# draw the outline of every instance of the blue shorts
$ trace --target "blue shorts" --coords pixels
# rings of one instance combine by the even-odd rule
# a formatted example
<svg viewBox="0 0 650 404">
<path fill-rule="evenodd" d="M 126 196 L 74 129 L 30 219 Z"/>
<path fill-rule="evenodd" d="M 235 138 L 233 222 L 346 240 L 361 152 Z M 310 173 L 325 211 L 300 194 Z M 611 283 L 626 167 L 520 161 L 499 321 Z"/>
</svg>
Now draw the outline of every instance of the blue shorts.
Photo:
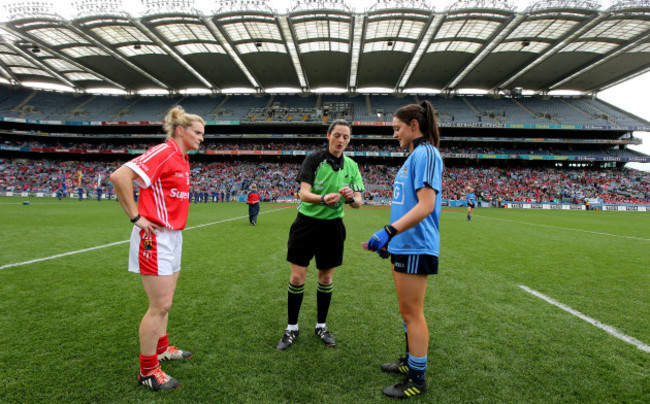
<svg viewBox="0 0 650 404">
<path fill-rule="evenodd" d="M 394 271 L 408 274 L 427 275 L 433 275 L 438 273 L 438 257 L 431 255 L 391 255 L 391 262 L 394 266 Z"/>
</svg>

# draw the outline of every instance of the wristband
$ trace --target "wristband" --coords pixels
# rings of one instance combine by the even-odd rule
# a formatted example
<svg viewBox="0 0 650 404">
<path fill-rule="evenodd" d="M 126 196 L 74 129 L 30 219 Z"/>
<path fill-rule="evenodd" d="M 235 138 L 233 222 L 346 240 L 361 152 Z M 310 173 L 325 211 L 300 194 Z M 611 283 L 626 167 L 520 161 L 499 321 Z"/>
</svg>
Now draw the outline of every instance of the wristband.
<svg viewBox="0 0 650 404">
<path fill-rule="evenodd" d="M 389 237 L 389 240 L 393 238 L 398 232 L 391 224 L 384 226 L 384 230 L 385 230 Z"/>
<path fill-rule="evenodd" d="M 325 195 L 322 195 L 321 198 L 321 203 L 322 205 L 326 205 L 325 199 Z"/>
<path fill-rule="evenodd" d="M 356 202 L 356 200 L 353 196 L 352 200 L 348 201 L 347 199 L 345 202 L 345 204 L 352 204 Z"/>
<path fill-rule="evenodd" d="M 139 213 L 136 217 L 130 219 L 131 224 L 132 223 L 136 223 L 140 218 L 141 220 L 141 217 Z"/>
</svg>

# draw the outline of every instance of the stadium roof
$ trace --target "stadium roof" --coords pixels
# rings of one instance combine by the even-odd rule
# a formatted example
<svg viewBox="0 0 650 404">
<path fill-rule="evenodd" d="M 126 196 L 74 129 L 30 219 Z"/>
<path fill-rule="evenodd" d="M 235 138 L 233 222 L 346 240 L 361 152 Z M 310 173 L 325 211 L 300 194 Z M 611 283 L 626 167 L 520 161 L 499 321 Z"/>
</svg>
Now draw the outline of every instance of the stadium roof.
<svg viewBox="0 0 650 404">
<path fill-rule="evenodd" d="M 519 12 L 506 0 L 461 0 L 439 11 L 423 0 L 379 0 L 363 12 L 354 11 L 349 5 L 352 0 L 293 0 L 289 11 L 281 13 L 271 8 L 267 0 L 215 0 L 213 10 L 197 10 L 197 0 L 140 0 L 144 10 L 137 17 L 124 11 L 123 0 L 69 0 L 73 17 L 61 18 L 53 0 L 10 0 L 4 7 L 8 20 L 0 24 L 0 79 L 17 86 L 38 82 L 59 85 L 80 92 L 101 88 L 133 93 L 148 91 L 173 94 L 185 90 L 210 93 L 275 92 L 416 92 L 431 89 L 444 92 L 472 89 L 507 92 L 522 89 L 544 93 L 555 90 L 572 90 L 587 93 L 600 91 L 650 70 L 650 0 L 622 0 L 603 10 L 595 0 L 543 0 Z"/>
</svg>

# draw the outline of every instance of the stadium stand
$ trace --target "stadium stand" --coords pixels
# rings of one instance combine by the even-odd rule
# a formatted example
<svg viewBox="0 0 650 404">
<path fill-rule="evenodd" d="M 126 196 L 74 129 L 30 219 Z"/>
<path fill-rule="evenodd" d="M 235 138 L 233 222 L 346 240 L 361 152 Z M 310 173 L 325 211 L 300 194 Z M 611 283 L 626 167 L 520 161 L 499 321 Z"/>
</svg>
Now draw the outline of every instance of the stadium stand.
<svg viewBox="0 0 650 404">
<path fill-rule="evenodd" d="M 469 184 L 474 188 L 483 201 L 492 202 L 500 198 L 506 201 L 529 202 L 579 202 L 587 198 L 597 199 L 605 203 L 650 204 L 650 173 L 639 172 L 632 170 L 597 170 L 538 168 L 514 168 L 510 169 L 459 167 L 445 169 L 443 177 L 443 200 L 464 200 Z M 192 167 L 193 189 L 210 193 L 226 191 L 233 197 L 246 194 L 251 183 L 256 183 L 261 192 L 270 199 L 293 196 L 297 190 L 297 184 L 293 181 L 300 165 L 295 163 L 236 161 L 194 162 Z M 110 172 L 119 166 L 120 162 L 88 161 L 62 161 L 43 159 L 26 160 L 18 159 L 0 159 L 0 191 L 56 192 L 65 177 L 70 181 L 73 174 L 82 172 L 82 186 L 87 194 L 94 194 L 98 178 L 106 179 Z M 391 183 L 399 166 L 390 165 L 362 164 L 360 168 L 367 188 L 365 198 L 383 200 L 391 198 Z M 67 188 L 74 193 L 75 186 L 71 183 Z"/>
<path fill-rule="evenodd" d="M 624 126 L 633 126 L 638 124 L 638 121 L 632 118 L 620 110 L 602 101 L 588 98 L 578 99 L 581 103 L 589 105 L 595 112 L 596 116 L 601 116 L 607 119 L 611 123 Z"/>
<path fill-rule="evenodd" d="M 84 188 L 92 194 L 98 176 L 105 176 L 121 162 L 163 140 L 159 123 L 166 110 L 173 105 L 180 105 L 207 118 L 208 125 L 202 150 L 192 156 L 196 190 L 227 193 L 233 197 L 245 192 L 251 181 L 257 182 L 265 198 L 291 198 L 296 190 L 292 180 L 305 153 L 325 147 L 324 131 L 329 120 L 339 118 L 360 122 L 353 128 L 353 138 L 348 150 L 361 165 L 366 179 L 368 200 L 385 201 L 391 197 L 390 179 L 405 155 L 391 139 L 390 122 L 394 111 L 404 104 L 430 99 L 436 108 L 442 136 L 441 150 L 446 164 L 444 198 L 462 200 L 468 186 L 474 186 L 485 202 L 494 200 L 570 202 L 588 198 L 614 203 L 649 203 L 650 192 L 648 174 L 622 168 L 627 161 L 648 161 L 648 156 L 626 149 L 628 144 L 638 144 L 627 127 L 650 126 L 647 122 L 596 99 L 581 97 L 499 97 L 468 95 L 331 95 L 216 95 L 167 97 L 83 95 L 8 89 L 0 86 L 0 117 L 10 122 L 0 121 L 1 191 L 55 192 L 61 185 L 62 178 L 81 170 L 84 174 Z M 570 131 L 554 131 L 551 125 L 577 125 Z M 40 124 L 30 120 L 58 120 L 58 124 Z M 526 125 L 543 128 L 533 130 L 522 127 Z M 578 125 L 595 125 L 598 130 Z M 94 125 L 75 125 L 75 121 Z"/>
<path fill-rule="evenodd" d="M 188 110 L 196 110 L 209 120 L 230 120 L 255 123 L 274 122 L 318 122 L 334 118 L 365 122 L 391 122 L 393 112 L 403 104 L 429 99 L 436 109 L 441 124 L 477 124 L 500 125 L 512 124 L 541 125 L 589 125 L 607 127 L 615 126 L 644 127 L 647 123 L 600 100 L 583 97 L 512 97 L 495 98 L 488 96 L 465 96 L 457 95 L 453 97 L 413 95 L 398 97 L 387 95 L 330 95 L 326 94 L 305 96 L 293 95 L 238 95 L 170 97 L 162 96 L 135 96 L 131 97 L 92 95 L 79 96 L 72 94 L 20 90 L 16 91 L 1 88 L 0 117 L 38 120 L 85 121 L 160 121 L 169 108 L 178 104 L 185 105 Z"/>
<path fill-rule="evenodd" d="M 168 109 L 179 102 L 181 98 L 180 96 L 174 97 L 142 96 L 140 97 L 135 97 L 131 103 L 117 113 L 120 118 L 124 120 L 143 121 L 162 121 Z"/>
<path fill-rule="evenodd" d="M 75 119 L 78 120 L 101 121 L 105 120 L 110 121 L 118 120 L 120 111 L 125 111 L 128 106 L 133 101 L 125 97 L 115 96 L 95 96 L 84 104 L 71 109 L 69 112 L 82 119 Z"/>
<path fill-rule="evenodd" d="M 216 119 L 231 120 L 248 120 L 253 121 L 260 118 L 259 114 L 265 112 L 265 109 L 270 100 L 270 96 L 256 96 L 248 95 L 246 96 L 227 96 L 215 109 L 211 115 Z"/>
<path fill-rule="evenodd" d="M 0 113 L 4 117 L 16 117 L 21 114 L 20 109 L 29 99 L 29 97 L 35 92 L 26 89 L 12 90 L 0 85 Z"/>
<path fill-rule="evenodd" d="M 479 154 L 498 155 L 570 156 L 611 157 L 623 157 L 632 158 L 643 157 L 642 154 L 631 150 L 610 148 L 597 149 L 592 146 L 581 146 L 585 149 L 580 149 L 580 145 L 575 143 L 562 147 L 554 143 L 541 143 L 534 147 L 525 146 L 512 147 L 512 142 L 505 143 L 500 147 L 485 143 L 474 143 L 467 145 L 457 142 L 447 142 L 443 141 L 440 148 L 444 158 L 453 159 L 458 155 L 475 155 Z M 57 138 L 30 136 L 29 138 L 4 135 L 0 134 L 0 145 L 8 150 L 12 149 L 17 152 L 29 153 L 44 149 L 54 149 L 59 148 L 77 150 L 73 153 L 82 153 L 88 150 L 112 150 L 118 148 L 123 148 L 122 154 L 129 154 L 129 149 L 142 150 L 150 148 L 161 141 L 162 137 L 154 137 L 147 141 L 129 142 L 123 141 L 119 143 L 102 141 L 81 142 L 76 138 Z M 244 141 L 240 138 L 207 138 L 201 147 L 206 150 L 210 150 L 252 152 L 261 150 L 278 152 L 290 150 L 299 151 L 311 151 L 326 147 L 326 143 L 322 137 L 300 138 L 293 137 L 287 138 L 276 137 L 273 141 L 257 139 L 248 139 Z M 370 140 L 354 138 L 346 150 L 350 152 L 379 152 L 390 153 L 398 151 L 395 144 L 385 140 Z"/>
</svg>

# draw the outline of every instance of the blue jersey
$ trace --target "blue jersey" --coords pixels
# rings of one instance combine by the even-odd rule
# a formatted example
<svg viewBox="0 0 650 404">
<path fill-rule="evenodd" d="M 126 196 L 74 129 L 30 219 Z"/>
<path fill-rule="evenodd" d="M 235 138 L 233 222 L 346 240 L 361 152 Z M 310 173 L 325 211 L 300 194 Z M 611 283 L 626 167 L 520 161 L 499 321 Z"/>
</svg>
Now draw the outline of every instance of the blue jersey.
<svg viewBox="0 0 650 404">
<path fill-rule="evenodd" d="M 388 250 L 391 254 L 404 255 L 417 255 L 421 254 L 439 256 L 440 239 L 439 234 L 439 220 L 441 209 L 442 174 L 443 164 L 440 152 L 432 145 L 424 141 L 416 139 L 414 150 L 409 156 L 395 177 L 390 222 L 393 223 L 402 217 L 418 203 L 417 191 L 426 186 L 430 187 L 436 192 L 435 204 L 433 212 L 417 225 L 410 229 L 395 236 L 389 244 Z"/>
<path fill-rule="evenodd" d="M 470 203 L 476 205 L 477 199 L 476 200 L 476 195 L 473 193 L 468 193 L 467 196 L 467 203 L 470 204 Z"/>
</svg>

